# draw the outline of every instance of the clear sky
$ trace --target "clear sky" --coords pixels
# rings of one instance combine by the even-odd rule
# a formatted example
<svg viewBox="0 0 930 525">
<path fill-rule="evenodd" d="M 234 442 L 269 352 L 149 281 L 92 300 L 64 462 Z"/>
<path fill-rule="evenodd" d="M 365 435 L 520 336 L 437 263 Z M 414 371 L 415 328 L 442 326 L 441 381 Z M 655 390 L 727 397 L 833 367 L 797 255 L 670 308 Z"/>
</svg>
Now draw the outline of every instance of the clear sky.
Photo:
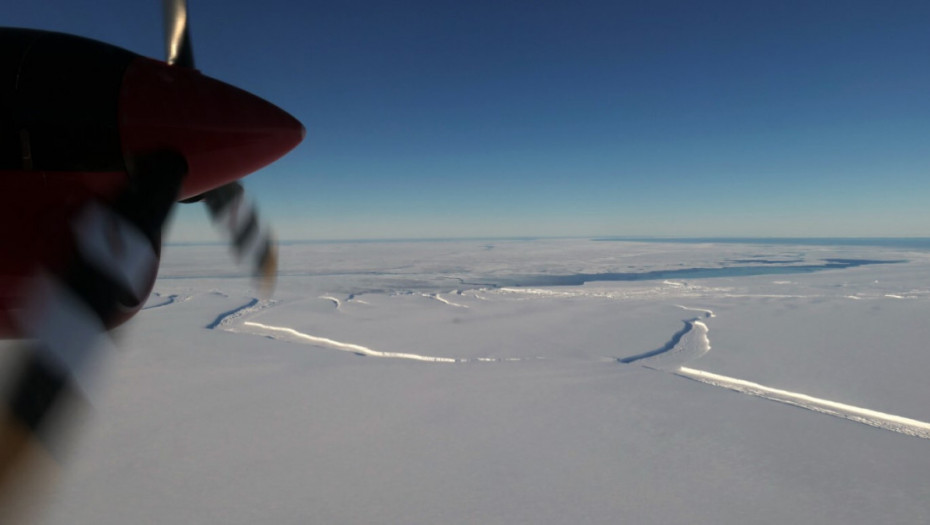
<svg viewBox="0 0 930 525">
<path fill-rule="evenodd" d="M 202 72 L 261 95 L 295 115 L 308 128 L 307 140 L 287 157 L 244 181 L 283 239 L 308 239 L 585 235 L 715 236 L 930 236 L 930 3 L 923 1 L 571 1 L 294 1 L 190 0 L 195 57 Z M 14 2 L 5 7 L 3 24 L 58 30 L 103 40 L 149 56 L 163 56 L 160 1 L 51 0 L 36 3 Z M 216 239 L 200 206 L 187 206 L 176 218 L 174 240 Z"/>
</svg>

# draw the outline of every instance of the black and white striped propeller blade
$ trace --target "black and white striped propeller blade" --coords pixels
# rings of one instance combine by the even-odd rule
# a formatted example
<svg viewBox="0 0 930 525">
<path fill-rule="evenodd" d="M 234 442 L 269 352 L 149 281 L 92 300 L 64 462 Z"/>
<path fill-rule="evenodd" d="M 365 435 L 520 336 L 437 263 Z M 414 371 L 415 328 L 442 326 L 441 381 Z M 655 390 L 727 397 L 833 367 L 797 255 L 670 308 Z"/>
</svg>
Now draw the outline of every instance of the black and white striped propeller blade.
<svg viewBox="0 0 930 525">
<path fill-rule="evenodd" d="M 246 264 L 252 268 L 253 277 L 257 280 L 260 291 L 267 296 L 273 291 L 277 267 L 277 249 L 273 236 L 266 226 L 261 225 L 255 205 L 247 197 L 241 184 L 234 182 L 208 192 L 203 197 L 214 225 L 228 237 L 236 261 L 241 264 Z"/>
<path fill-rule="evenodd" d="M 132 183 L 111 203 L 88 201 L 71 219 L 70 228 L 73 244 L 66 267 L 62 270 L 40 269 L 28 288 L 28 299 L 19 310 L 16 321 L 23 335 L 27 337 L 20 369 L 8 389 L 0 396 L 0 523 L 19 523 L 21 509 L 15 505 L 15 485 L 37 469 L 55 470 L 60 427 L 62 406 L 86 406 L 93 391 L 93 374 L 111 345 L 107 329 L 129 308 L 138 307 L 145 298 L 156 275 L 162 230 L 188 169 L 184 159 L 169 150 L 136 157 L 128 170 Z"/>
</svg>

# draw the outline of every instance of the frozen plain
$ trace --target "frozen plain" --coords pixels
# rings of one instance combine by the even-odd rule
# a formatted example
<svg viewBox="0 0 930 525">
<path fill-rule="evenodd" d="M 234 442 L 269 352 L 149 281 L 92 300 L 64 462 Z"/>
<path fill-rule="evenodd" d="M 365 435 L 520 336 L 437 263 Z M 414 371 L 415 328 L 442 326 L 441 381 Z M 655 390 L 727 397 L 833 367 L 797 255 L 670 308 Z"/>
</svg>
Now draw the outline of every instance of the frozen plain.
<svg viewBox="0 0 930 525">
<path fill-rule="evenodd" d="M 827 415 L 806 401 L 681 373 L 681 367 L 930 423 L 930 251 L 911 248 L 761 244 L 605 242 L 558 240 L 290 244 L 282 246 L 279 285 L 273 301 L 261 301 L 229 263 L 223 246 L 169 246 L 148 307 L 117 335 L 120 351 L 108 359 L 94 415 L 81 426 L 67 470 L 50 491 L 39 517 L 47 524 L 200 523 L 930 523 L 930 441 L 913 428 L 852 415 L 844 408 Z M 645 274 L 649 279 L 550 285 L 596 274 Z M 820 266 L 831 260 L 905 261 L 793 272 L 785 267 Z"/>
</svg>

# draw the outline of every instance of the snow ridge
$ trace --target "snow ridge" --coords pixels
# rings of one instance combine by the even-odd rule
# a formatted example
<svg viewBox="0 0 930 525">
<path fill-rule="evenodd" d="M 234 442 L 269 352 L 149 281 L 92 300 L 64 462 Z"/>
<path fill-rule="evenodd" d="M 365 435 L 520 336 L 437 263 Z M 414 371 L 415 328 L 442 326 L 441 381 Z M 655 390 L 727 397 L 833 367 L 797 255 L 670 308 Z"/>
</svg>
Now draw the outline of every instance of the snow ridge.
<svg viewBox="0 0 930 525">
<path fill-rule="evenodd" d="M 675 373 L 680 376 L 704 383 L 742 393 L 854 421 L 894 432 L 926 439 L 930 439 L 930 423 L 864 408 L 770 387 L 752 382 L 685 367 L 681 367 Z"/>
<path fill-rule="evenodd" d="M 704 318 L 712 318 L 716 317 L 715 313 L 712 310 L 708 309 L 689 307 L 681 305 L 674 305 L 681 309 L 691 311 L 695 311 L 704 313 Z"/>
<path fill-rule="evenodd" d="M 378 351 L 362 345 L 344 342 L 304 333 L 289 327 L 268 325 L 256 322 L 246 321 L 241 325 L 256 329 L 253 333 L 267 335 L 273 338 L 311 344 L 317 346 L 353 353 L 360 356 L 410 360 L 434 363 L 470 363 L 475 362 L 482 363 L 515 362 L 545 359 L 541 357 L 519 357 L 501 358 L 493 357 L 459 358 L 423 355 L 410 353 Z"/>
<path fill-rule="evenodd" d="M 338 298 L 328 295 L 318 297 L 321 299 L 328 300 L 334 303 L 336 310 L 340 310 L 341 308 L 341 302 Z"/>
<path fill-rule="evenodd" d="M 434 299 L 447 305 L 455 307 L 464 308 L 468 308 L 470 306 L 452 302 L 444 298 L 438 293 L 433 293 L 431 294 L 425 294 L 425 296 L 431 299 Z"/>
<path fill-rule="evenodd" d="M 382 352 L 360 345 L 342 342 L 327 338 L 310 335 L 287 327 L 267 325 L 255 322 L 247 321 L 242 325 L 258 328 L 265 331 L 287 334 L 285 338 L 308 342 L 315 345 L 353 353 L 358 355 L 388 358 L 406 359 L 420 361 L 442 363 L 453 363 L 462 362 L 458 359 L 443 357 L 428 356 L 408 353 Z"/>
</svg>

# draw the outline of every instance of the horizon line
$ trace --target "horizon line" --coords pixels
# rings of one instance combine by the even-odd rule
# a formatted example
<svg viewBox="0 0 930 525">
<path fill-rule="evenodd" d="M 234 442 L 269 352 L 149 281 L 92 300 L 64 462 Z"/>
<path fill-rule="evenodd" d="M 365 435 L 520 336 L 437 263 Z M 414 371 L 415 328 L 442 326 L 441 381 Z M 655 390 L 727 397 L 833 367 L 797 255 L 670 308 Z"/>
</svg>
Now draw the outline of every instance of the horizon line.
<svg viewBox="0 0 930 525">
<path fill-rule="evenodd" d="M 872 242 L 930 242 L 930 236 L 755 236 L 673 236 L 651 235 L 574 235 L 552 236 L 529 236 L 483 236 L 443 237 L 396 237 L 374 238 L 300 238 L 278 239 L 278 244 L 348 243 L 445 242 L 482 241 L 525 241 L 571 239 L 598 241 L 661 242 L 720 242 L 724 243 L 743 242 L 751 243 L 770 242 L 790 242 L 813 243 L 819 241 L 835 244 L 843 241 L 861 244 Z M 225 245 L 229 243 L 221 240 L 204 240 L 202 241 L 187 241 L 165 242 L 164 246 Z"/>
</svg>

